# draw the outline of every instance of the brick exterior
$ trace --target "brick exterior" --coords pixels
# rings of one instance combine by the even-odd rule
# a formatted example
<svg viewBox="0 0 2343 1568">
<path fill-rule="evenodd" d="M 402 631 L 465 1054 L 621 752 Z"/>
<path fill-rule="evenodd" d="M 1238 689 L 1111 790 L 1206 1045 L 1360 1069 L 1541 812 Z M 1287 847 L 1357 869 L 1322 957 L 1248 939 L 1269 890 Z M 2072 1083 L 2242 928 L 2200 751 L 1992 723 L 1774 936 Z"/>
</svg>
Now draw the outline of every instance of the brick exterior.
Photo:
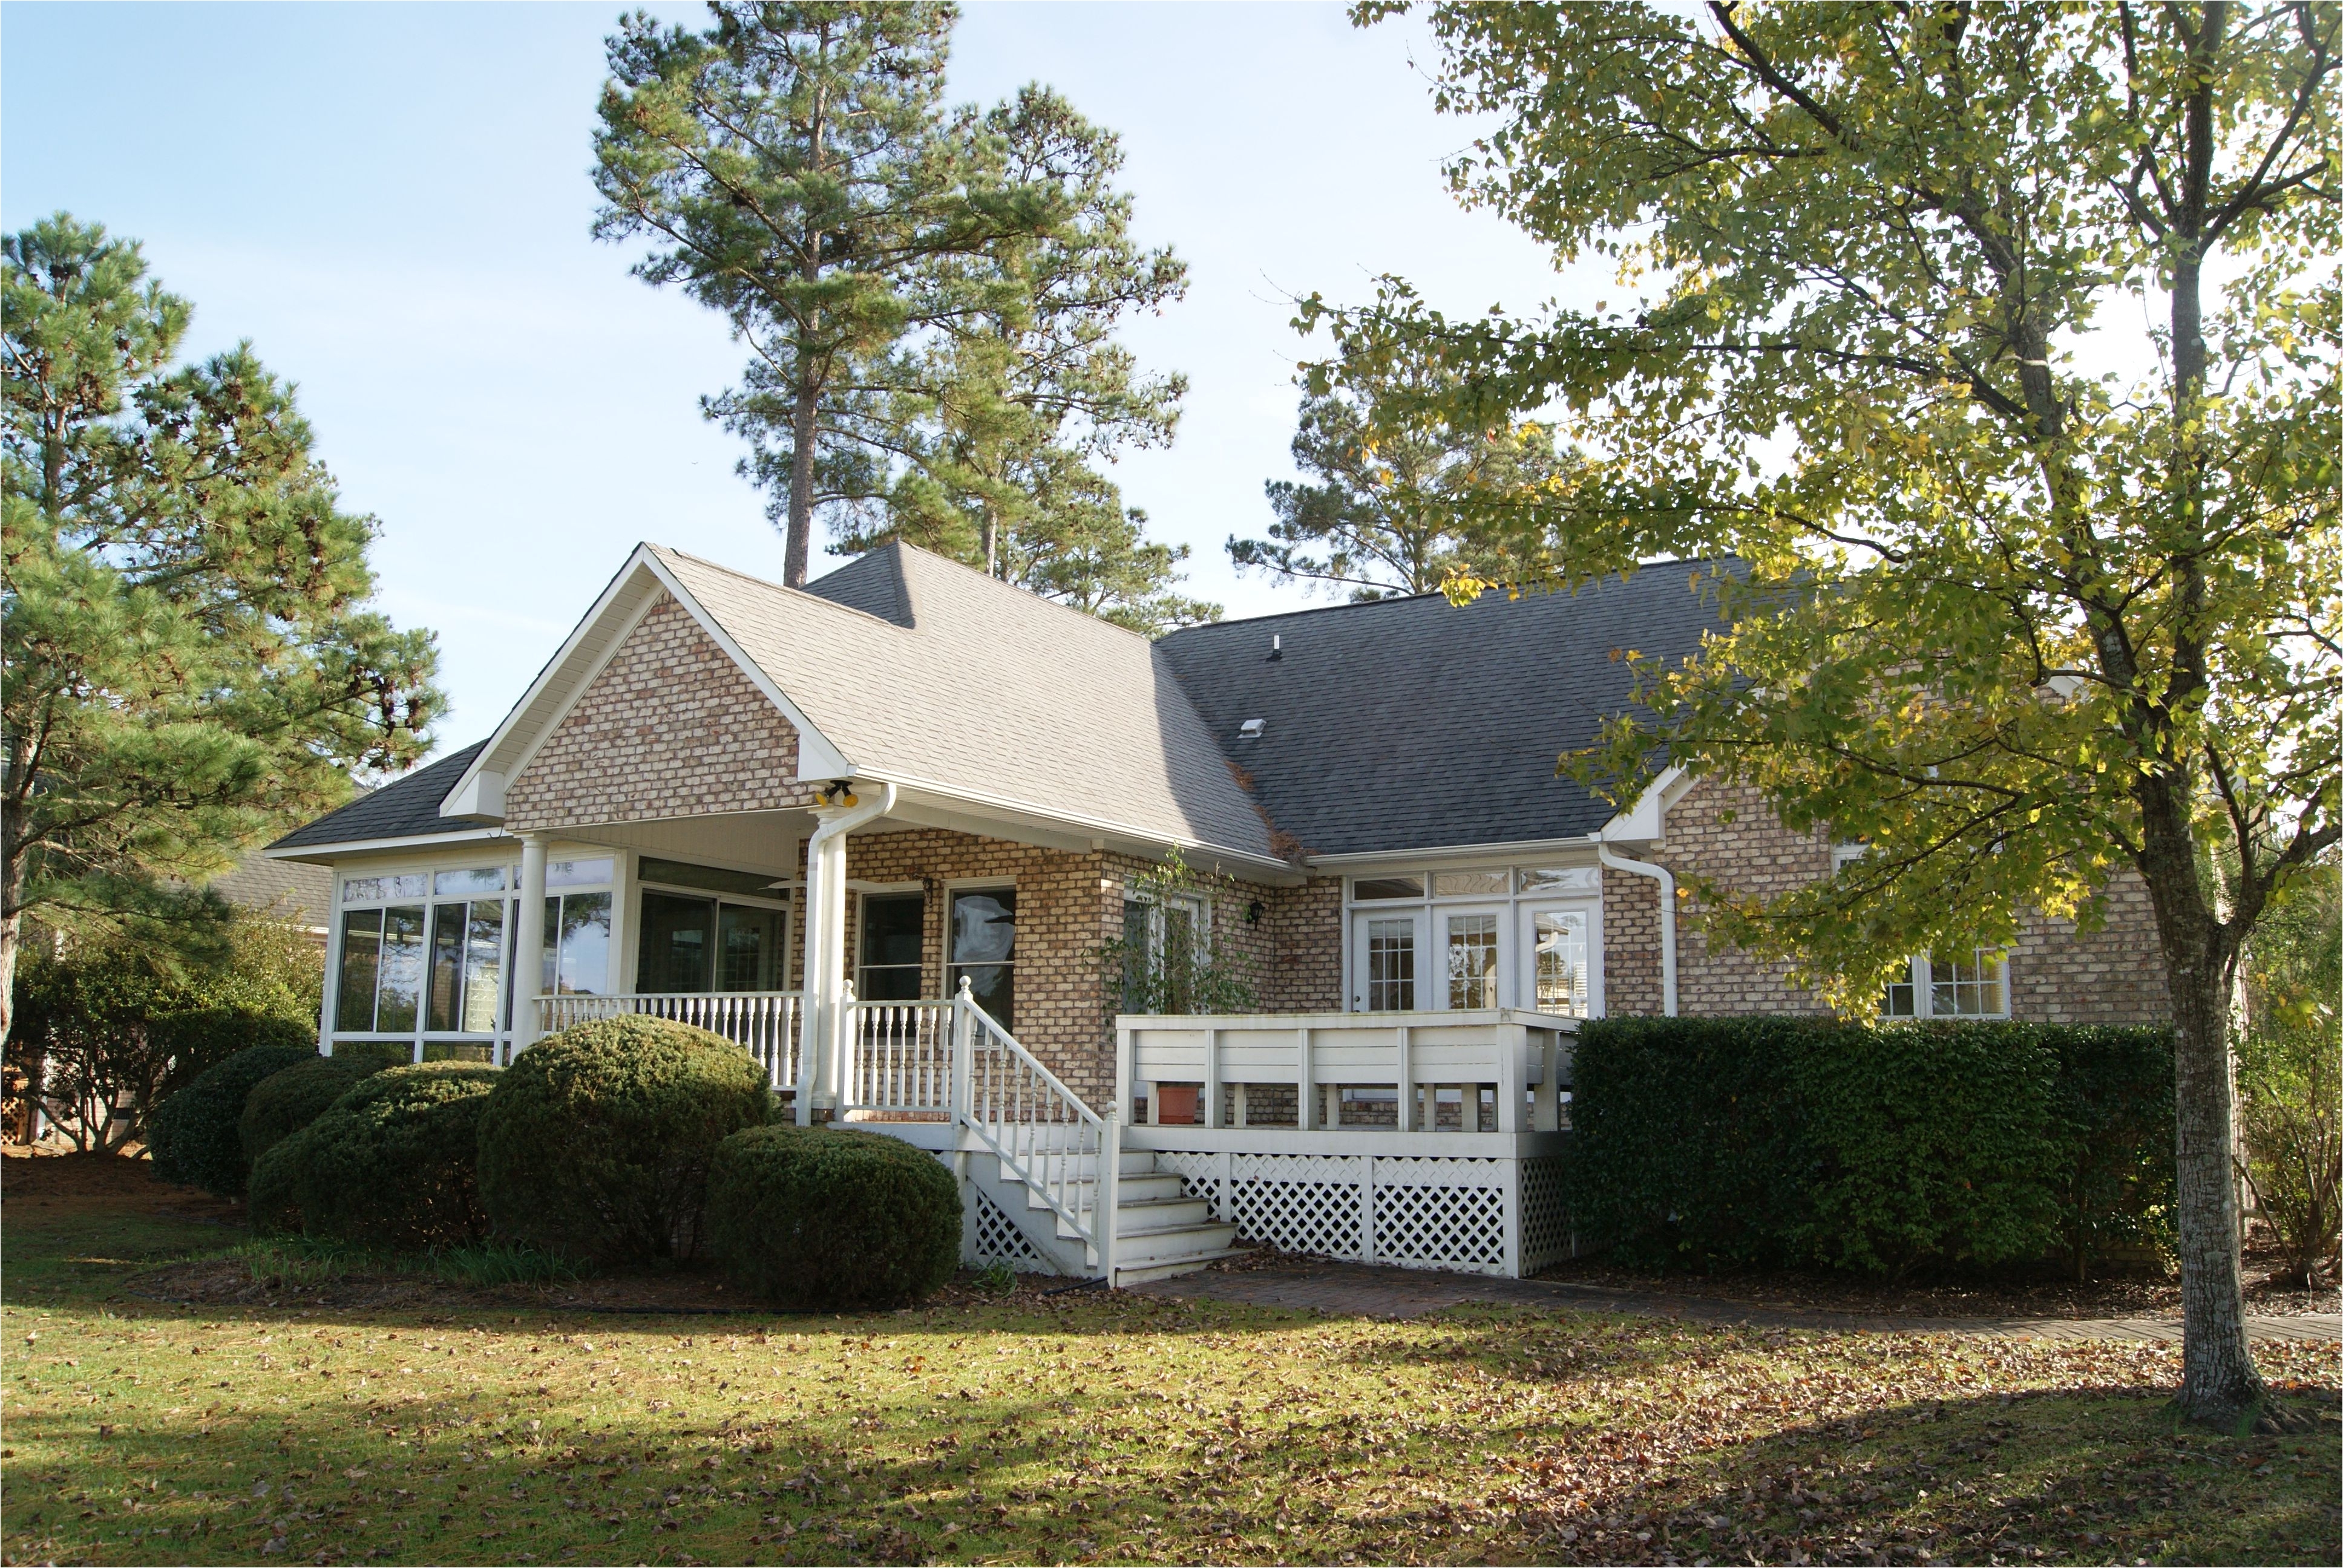
<svg viewBox="0 0 2343 1568">
<path fill-rule="evenodd" d="M 2104 897 L 2105 922 L 2097 931 L 2078 935 L 2073 921 L 2037 918 L 2026 925 L 2007 963 L 2012 1017 L 2039 1022 L 2146 1023 L 2169 1016 L 2153 920 L 2143 883 L 2127 870 L 2112 879 Z M 1699 875 L 1740 893 L 1769 898 L 1832 873 L 1829 833 L 1791 834 L 1753 788 L 1704 782 L 1696 785 L 1666 814 L 1665 837 L 1648 858 L 1686 879 Z M 1701 928 L 1702 899 L 1693 894 L 1678 900 L 1678 987 L 1680 1012 L 1691 1015 L 1822 1011 L 1818 997 L 1790 983 L 1783 969 L 1710 939 Z M 1606 869 L 1604 880 L 1605 1010 L 1614 1015 L 1661 1011 L 1656 882 Z"/>
<path fill-rule="evenodd" d="M 788 720 L 673 598 L 662 598 L 642 619 L 548 739 L 507 787 L 506 826 L 516 832 L 705 814 L 801 808 L 812 801 L 810 788 L 796 781 L 797 738 Z"/>
</svg>

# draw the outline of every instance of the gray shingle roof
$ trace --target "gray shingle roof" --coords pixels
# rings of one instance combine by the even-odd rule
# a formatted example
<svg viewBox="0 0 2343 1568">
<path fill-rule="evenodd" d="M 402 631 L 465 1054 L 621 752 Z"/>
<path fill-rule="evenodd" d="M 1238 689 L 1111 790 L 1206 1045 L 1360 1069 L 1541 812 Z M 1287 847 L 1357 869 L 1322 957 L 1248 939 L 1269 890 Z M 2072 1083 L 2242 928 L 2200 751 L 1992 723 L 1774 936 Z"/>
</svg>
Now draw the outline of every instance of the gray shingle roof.
<svg viewBox="0 0 2343 1568">
<path fill-rule="evenodd" d="M 437 809 L 486 740 L 471 744 L 308 823 L 276 841 L 270 849 L 287 849 L 423 836 L 472 829 L 477 824 L 441 817 Z"/>
<path fill-rule="evenodd" d="M 1167 842 L 1188 842 L 1267 859 L 1273 854 L 1268 825 L 1232 775 L 1201 717 L 1160 650 L 1144 638 L 925 551 L 890 544 L 802 591 L 790 590 L 656 546 L 657 558 L 771 681 L 856 766 L 881 777 Z"/>
<path fill-rule="evenodd" d="M 1664 563 L 1566 595 L 1487 598 L 1463 609 L 1434 594 L 1189 628 L 1167 635 L 1158 645 L 1227 754 L 1248 773 L 1269 817 L 1312 854 L 1331 855 L 1570 838 L 1601 828 L 1614 809 L 1554 771 L 1558 753 L 1589 743 L 1600 719 L 1627 706 L 1631 674 L 1614 648 L 1679 659 L 1697 649 L 1703 633 L 1719 625 L 1713 605 L 1689 588 L 1694 564 Z M 1240 726 L 1252 718 L 1265 720 L 1261 739 L 1240 739 Z M 1282 638 L 1282 658 L 1271 662 L 1272 636 Z"/>
</svg>

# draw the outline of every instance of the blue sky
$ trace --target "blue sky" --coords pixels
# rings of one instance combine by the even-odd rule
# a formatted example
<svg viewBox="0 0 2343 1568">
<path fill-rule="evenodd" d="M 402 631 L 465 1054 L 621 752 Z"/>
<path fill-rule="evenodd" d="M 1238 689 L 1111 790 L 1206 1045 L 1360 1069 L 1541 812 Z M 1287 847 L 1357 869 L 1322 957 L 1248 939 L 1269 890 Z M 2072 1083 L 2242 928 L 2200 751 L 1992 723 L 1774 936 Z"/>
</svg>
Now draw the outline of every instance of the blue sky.
<svg viewBox="0 0 2343 1568">
<path fill-rule="evenodd" d="M 460 745 L 491 729 L 638 540 L 650 538 L 778 578 L 782 553 L 758 492 L 733 474 L 737 443 L 698 416 L 697 397 L 728 386 L 740 361 L 718 317 L 630 277 L 628 252 L 590 240 L 589 135 L 615 5 L 157 5 L 11 4 L 0 7 L 0 223 L 11 230 L 59 207 L 143 240 L 156 276 L 196 306 L 190 350 L 200 355 L 249 337 L 266 364 L 295 381 L 347 504 L 379 518 L 380 605 L 397 622 L 437 630 L 451 702 L 441 746 Z M 1192 546 L 1189 587 L 1241 616 L 1295 606 L 1300 594 L 1232 572 L 1222 541 L 1264 527 L 1263 480 L 1291 475 L 1292 371 L 1305 347 L 1286 327 L 1296 294 L 1363 298 L 1376 273 L 1398 272 L 1452 311 L 1574 297 L 1592 279 L 1557 277 L 1544 253 L 1494 217 L 1458 208 L 1438 173 L 1471 127 L 1433 115 L 1417 60 L 1433 53 L 1413 23 L 1353 30 L 1335 5 L 970 4 L 954 40 L 953 96 L 992 102 L 1028 79 L 1049 82 L 1123 137 L 1141 238 L 1173 245 L 1192 266 L 1187 300 L 1126 333 L 1144 364 L 1188 372 L 1192 387 L 1177 444 L 1124 460 L 1116 476 L 1159 536 Z"/>
</svg>

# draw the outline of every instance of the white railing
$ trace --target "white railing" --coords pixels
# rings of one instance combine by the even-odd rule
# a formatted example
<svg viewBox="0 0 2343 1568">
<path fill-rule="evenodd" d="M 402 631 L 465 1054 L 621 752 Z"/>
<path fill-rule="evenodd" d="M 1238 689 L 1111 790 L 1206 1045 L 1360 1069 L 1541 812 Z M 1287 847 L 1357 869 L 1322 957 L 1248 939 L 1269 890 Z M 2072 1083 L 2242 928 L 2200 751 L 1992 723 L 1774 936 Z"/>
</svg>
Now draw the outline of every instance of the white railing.
<svg viewBox="0 0 2343 1568">
<path fill-rule="evenodd" d="M 975 1002 L 964 980 L 954 1010 L 950 1101 L 954 1121 L 970 1131 L 1001 1162 L 1005 1174 L 1024 1182 L 1081 1240 L 1087 1254 L 1111 1285 L 1114 1279 L 1114 1227 L 1121 1153 L 1120 1120 L 1093 1111 Z"/>
<path fill-rule="evenodd" d="M 798 1088 L 799 991 L 761 991 L 758 992 L 638 993 L 609 995 L 566 994 L 536 998 L 539 1034 L 548 1034 L 598 1019 L 634 1014 L 674 1020 L 721 1036 L 744 1048 L 765 1069 L 769 1084 L 775 1091 L 794 1091 Z"/>
<path fill-rule="evenodd" d="M 1433 1132 L 1443 1090 L 1463 1103 L 1464 1131 L 1474 1130 L 1479 1085 L 1493 1087 L 1498 1134 L 1555 1131 L 1560 1126 L 1561 1092 L 1570 1085 L 1577 1020 L 1519 1009 L 1375 1013 L 1191 1016 L 1128 1014 L 1118 1018 L 1117 1105 L 1145 1098 L 1150 1120 L 1160 1121 L 1163 1084 L 1194 1088 L 1204 1127 L 1247 1126 L 1248 1090 L 1273 1086 L 1296 1102 L 1296 1131 L 1332 1131 L 1341 1126 L 1341 1088 L 1370 1087 L 1392 1092 L 1399 1132 Z"/>
<path fill-rule="evenodd" d="M 937 1000 L 864 1002 L 850 1000 L 846 1002 L 849 1034 L 848 1091 L 842 1110 L 850 1115 L 905 1116 L 941 1119 L 950 1114 L 951 1024 L 955 1003 Z"/>
</svg>

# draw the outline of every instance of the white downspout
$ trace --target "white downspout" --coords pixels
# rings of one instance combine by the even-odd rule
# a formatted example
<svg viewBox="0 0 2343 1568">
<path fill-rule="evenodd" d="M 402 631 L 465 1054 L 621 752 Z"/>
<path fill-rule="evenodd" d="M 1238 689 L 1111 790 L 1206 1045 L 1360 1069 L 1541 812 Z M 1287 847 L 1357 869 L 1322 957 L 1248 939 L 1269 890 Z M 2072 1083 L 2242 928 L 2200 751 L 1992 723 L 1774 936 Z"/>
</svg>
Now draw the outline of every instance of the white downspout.
<svg viewBox="0 0 2343 1568">
<path fill-rule="evenodd" d="M 1588 835 L 1596 849 L 1599 862 L 1604 867 L 1655 879 L 1659 883 L 1661 949 L 1664 1016 L 1673 1017 L 1678 1014 L 1675 897 L 1674 880 L 1670 871 L 1656 864 L 1627 858 L 1614 852 L 1600 831 Z"/>
<path fill-rule="evenodd" d="M 816 1108 L 836 1110 L 842 1063 L 840 1008 L 846 970 L 845 835 L 890 812 L 898 796 L 894 784 L 883 783 L 851 808 L 816 807 L 818 825 L 807 841 L 806 943 L 797 1120 L 808 1125 Z"/>
</svg>

